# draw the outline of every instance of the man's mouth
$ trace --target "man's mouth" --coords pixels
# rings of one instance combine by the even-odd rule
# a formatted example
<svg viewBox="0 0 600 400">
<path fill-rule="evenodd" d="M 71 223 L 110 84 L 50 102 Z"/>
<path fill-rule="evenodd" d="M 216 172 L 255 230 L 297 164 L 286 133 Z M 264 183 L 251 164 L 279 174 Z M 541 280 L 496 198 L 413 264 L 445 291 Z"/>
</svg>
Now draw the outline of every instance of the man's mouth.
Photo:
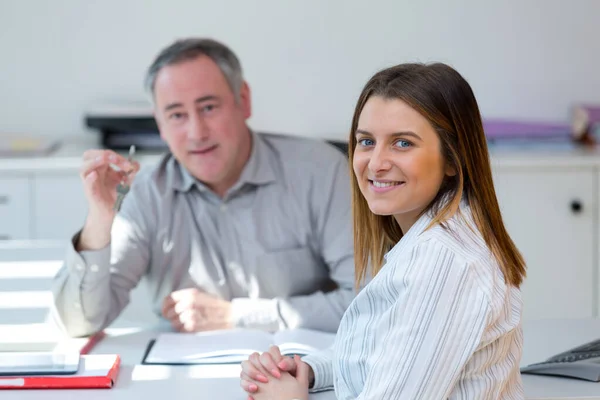
<svg viewBox="0 0 600 400">
<path fill-rule="evenodd" d="M 216 149 L 219 146 L 216 144 L 209 147 L 206 147 L 198 149 L 194 149 L 187 151 L 191 154 L 203 155 L 208 153 Z"/>
</svg>

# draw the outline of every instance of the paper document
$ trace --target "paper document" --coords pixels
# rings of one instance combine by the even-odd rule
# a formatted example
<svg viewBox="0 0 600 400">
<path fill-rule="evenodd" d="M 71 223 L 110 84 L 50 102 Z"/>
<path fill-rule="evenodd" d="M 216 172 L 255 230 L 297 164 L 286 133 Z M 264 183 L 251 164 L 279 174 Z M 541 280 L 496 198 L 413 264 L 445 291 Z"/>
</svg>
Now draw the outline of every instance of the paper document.
<svg viewBox="0 0 600 400">
<path fill-rule="evenodd" d="M 144 364 L 209 364 L 238 363 L 247 359 L 252 353 L 268 351 L 271 345 L 278 345 L 283 355 L 306 355 L 330 347 L 334 342 L 335 334 L 311 330 L 299 329 L 282 331 L 272 334 L 258 330 L 236 329 L 191 334 L 177 333 L 164 333 L 159 335 L 143 361 Z"/>
</svg>

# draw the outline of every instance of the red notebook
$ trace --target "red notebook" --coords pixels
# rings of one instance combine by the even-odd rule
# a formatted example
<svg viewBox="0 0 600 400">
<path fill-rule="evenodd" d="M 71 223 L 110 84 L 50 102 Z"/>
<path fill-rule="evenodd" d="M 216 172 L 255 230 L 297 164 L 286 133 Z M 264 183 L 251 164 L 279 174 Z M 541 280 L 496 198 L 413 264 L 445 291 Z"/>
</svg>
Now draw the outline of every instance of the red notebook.
<svg viewBox="0 0 600 400">
<path fill-rule="evenodd" d="M 109 355 L 82 355 L 78 372 L 72 375 L 22 376 L 6 376 L 0 377 L 0 389 L 72 389 L 95 388 L 112 388 L 116 382 L 120 366 L 120 356 L 115 354 Z"/>
<path fill-rule="evenodd" d="M 102 340 L 106 335 L 104 331 L 100 331 L 100 332 L 88 337 L 86 342 L 80 348 L 80 354 L 83 355 L 88 354 L 96 344 Z"/>
</svg>

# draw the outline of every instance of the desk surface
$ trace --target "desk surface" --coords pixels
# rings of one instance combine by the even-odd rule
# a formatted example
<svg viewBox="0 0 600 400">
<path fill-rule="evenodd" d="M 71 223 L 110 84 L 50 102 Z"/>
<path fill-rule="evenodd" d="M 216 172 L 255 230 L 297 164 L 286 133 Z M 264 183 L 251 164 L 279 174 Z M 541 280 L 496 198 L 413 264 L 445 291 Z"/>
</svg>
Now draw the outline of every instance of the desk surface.
<svg viewBox="0 0 600 400">
<path fill-rule="evenodd" d="M 116 385 L 111 389 L 81 390 L 48 390 L 44 391 L 22 390 L 1 391 L 1 398 L 8 400 L 45 400 L 64 399 L 66 393 L 90 400 L 146 398 L 151 399 L 165 399 L 169 398 L 181 400 L 205 398 L 233 399 L 246 400 L 247 398 L 239 387 L 239 365 L 205 366 L 151 366 L 139 364 L 148 341 L 156 335 L 157 331 L 129 329 L 114 329 L 109 331 L 110 335 L 94 348 L 93 353 L 119 353 L 122 358 L 122 365 Z M 596 338 L 600 335 L 600 319 L 593 320 L 547 320 L 524 323 L 525 340 L 522 366 L 542 360 L 552 355 Z M 600 400 L 600 383 L 596 383 L 562 378 L 523 375 L 527 399 L 545 400 L 572 399 L 593 399 Z M 316 400 L 335 399 L 332 391 L 310 396 Z"/>
</svg>

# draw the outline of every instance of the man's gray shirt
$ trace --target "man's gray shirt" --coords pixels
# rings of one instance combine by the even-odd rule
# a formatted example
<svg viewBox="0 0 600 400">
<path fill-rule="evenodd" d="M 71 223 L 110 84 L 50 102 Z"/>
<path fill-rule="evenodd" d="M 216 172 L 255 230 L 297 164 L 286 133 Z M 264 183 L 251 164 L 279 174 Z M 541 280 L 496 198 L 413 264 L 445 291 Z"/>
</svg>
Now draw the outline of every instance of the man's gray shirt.
<svg viewBox="0 0 600 400">
<path fill-rule="evenodd" d="M 130 291 L 145 277 L 152 297 L 154 311 L 160 315 L 163 299 L 173 291 L 193 287 L 232 302 L 232 321 L 236 327 L 258 328 L 270 331 L 301 327 L 335 332 L 344 312 L 354 296 L 353 283 L 354 272 L 348 162 L 341 152 L 323 141 L 253 133 L 253 144 L 250 158 L 237 183 L 221 199 L 196 179 L 168 153 L 156 167 L 140 171 L 113 224 L 110 245 L 102 250 L 77 252 L 73 244 L 79 239 L 77 233 L 69 246 L 65 263 L 55 279 L 54 294 L 56 308 L 69 333 L 75 336 L 87 335 L 106 328 L 128 304 Z"/>
</svg>

